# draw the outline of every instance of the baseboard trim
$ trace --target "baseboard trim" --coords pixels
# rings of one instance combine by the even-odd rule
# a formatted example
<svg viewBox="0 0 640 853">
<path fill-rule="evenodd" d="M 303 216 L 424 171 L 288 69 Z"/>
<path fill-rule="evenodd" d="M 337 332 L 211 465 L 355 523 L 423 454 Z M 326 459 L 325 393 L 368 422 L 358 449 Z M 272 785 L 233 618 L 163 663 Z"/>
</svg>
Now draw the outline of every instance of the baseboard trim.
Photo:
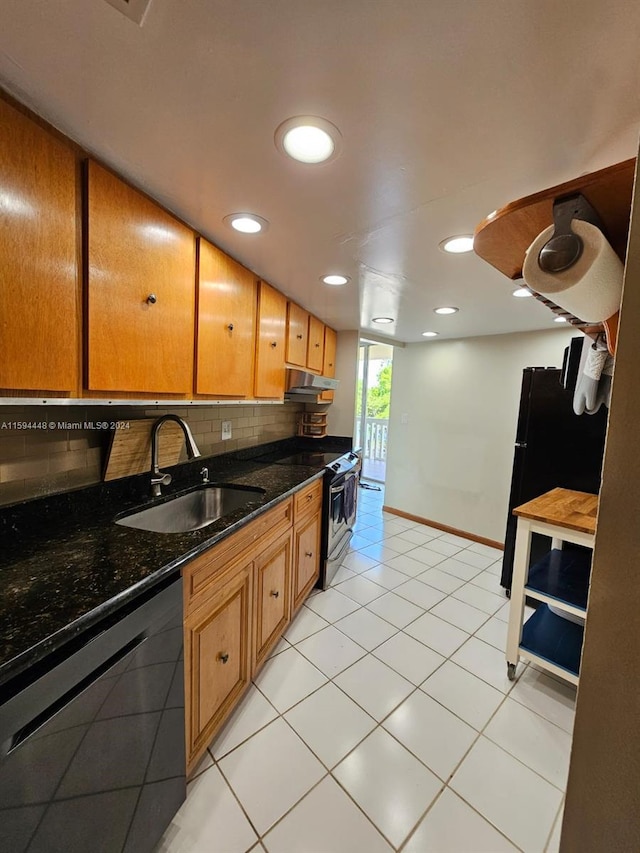
<svg viewBox="0 0 640 853">
<path fill-rule="evenodd" d="M 504 543 L 503 543 L 443 524 L 439 522 L 416 515 L 385 505 L 383 505 L 383 511 L 420 523 L 422 523 L 451 534 L 457 535 L 475 542 L 504 551 Z"/>
</svg>

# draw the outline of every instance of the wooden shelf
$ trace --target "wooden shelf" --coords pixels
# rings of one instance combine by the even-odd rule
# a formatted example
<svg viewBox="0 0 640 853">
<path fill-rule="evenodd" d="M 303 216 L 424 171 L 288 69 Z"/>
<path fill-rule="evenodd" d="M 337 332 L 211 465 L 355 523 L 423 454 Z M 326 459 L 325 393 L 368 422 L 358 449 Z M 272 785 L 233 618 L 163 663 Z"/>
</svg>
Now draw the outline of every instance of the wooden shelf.
<svg viewBox="0 0 640 853">
<path fill-rule="evenodd" d="M 542 191 L 510 203 L 490 215 L 476 227 L 474 239 L 474 250 L 477 255 L 511 279 L 521 278 L 525 252 L 538 234 L 553 223 L 553 203 L 558 197 L 579 192 L 583 194 L 600 216 L 607 238 L 624 264 L 625 258 L 636 160 L 633 158 Z"/>
</svg>

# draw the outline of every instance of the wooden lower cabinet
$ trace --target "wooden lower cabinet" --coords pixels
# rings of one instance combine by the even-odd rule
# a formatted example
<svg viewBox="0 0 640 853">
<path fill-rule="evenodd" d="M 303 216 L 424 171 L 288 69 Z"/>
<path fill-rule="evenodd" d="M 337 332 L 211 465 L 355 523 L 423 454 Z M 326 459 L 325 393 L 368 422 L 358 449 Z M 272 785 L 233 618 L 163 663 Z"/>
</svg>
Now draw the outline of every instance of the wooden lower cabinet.
<svg viewBox="0 0 640 853">
<path fill-rule="evenodd" d="M 241 562 L 224 573 L 224 578 L 204 604 L 191 612 L 185 619 L 185 651 L 187 763 L 190 770 L 251 680 L 251 625 L 253 581 L 253 563 Z"/>
<path fill-rule="evenodd" d="M 315 481 L 210 548 L 186 565 L 183 571 L 185 595 L 185 666 L 187 773 L 191 772 L 245 691 L 288 625 L 292 614 L 302 603 L 314 585 L 319 573 L 322 481 Z"/>
<path fill-rule="evenodd" d="M 315 514 L 295 525 L 295 562 L 293 600 L 292 607 L 293 611 L 297 610 L 313 587 L 319 576 L 320 556 L 320 514 Z"/>
<path fill-rule="evenodd" d="M 282 634 L 290 620 L 291 606 L 291 534 L 287 533 L 254 561 L 254 622 L 255 626 L 254 639 L 255 650 L 254 665 L 259 666 Z"/>
</svg>

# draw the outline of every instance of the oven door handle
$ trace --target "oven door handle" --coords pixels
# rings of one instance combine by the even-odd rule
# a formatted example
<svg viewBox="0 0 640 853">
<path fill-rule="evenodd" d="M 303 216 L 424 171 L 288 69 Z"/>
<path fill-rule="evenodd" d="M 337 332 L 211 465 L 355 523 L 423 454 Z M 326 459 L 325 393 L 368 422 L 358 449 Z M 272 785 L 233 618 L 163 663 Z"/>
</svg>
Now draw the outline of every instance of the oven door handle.
<svg viewBox="0 0 640 853">
<path fill-rule="evenodd" d="M 336 487 L 331 487 L 330 491 L 332 495 L 333 494 L 337 494 L 344 491 L 345 486 L 343 484 L 342 486 Z"/>
</svg>

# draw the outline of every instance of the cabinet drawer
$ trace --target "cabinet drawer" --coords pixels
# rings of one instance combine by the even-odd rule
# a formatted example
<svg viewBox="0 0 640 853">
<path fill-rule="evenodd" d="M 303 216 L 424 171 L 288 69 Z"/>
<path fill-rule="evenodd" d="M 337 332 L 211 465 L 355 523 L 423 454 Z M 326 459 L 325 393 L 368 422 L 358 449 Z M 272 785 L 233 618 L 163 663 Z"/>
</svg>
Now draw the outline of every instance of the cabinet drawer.
<svg viewBox="0 0 640 853">
<path fill-rule="evenodd" d="M 321 511 L 322 503 L 322 480 L 318 480 L 294 495 L 294 515 L 296 522 L 303 516 L 312 513 L 317 513 Z"/>
<path fill-rule="evenodd" d="M 254 561 L 255 601 L 254 605 L 255 617 L 255 666 L 260 665 L 289 622 L 290 610 L 291 584 L 291 534 L 289 531 Z"/>
<path fill-rule="evenodd" d="M 302 603 L 313 586 L 319 575 L 320 557 L 320 517 L 318 513 L 295 528 L 295 570 L 293 600 L 293 610 L 297 609 Z"/>
<path fill-rule="evenodd" d="M 292 523 L 292 500 L 289 498 L 249 523 L 244 527 L 221 541 L 204 554 L 191 561 L 183 570 L 185 597 L 185 613 L 198 606 L 206 596 L 211 584 L 218 581 L 221 571 L 259 540 L 261 548 L 267 546 L 290 528 Z"/>
</svg>

